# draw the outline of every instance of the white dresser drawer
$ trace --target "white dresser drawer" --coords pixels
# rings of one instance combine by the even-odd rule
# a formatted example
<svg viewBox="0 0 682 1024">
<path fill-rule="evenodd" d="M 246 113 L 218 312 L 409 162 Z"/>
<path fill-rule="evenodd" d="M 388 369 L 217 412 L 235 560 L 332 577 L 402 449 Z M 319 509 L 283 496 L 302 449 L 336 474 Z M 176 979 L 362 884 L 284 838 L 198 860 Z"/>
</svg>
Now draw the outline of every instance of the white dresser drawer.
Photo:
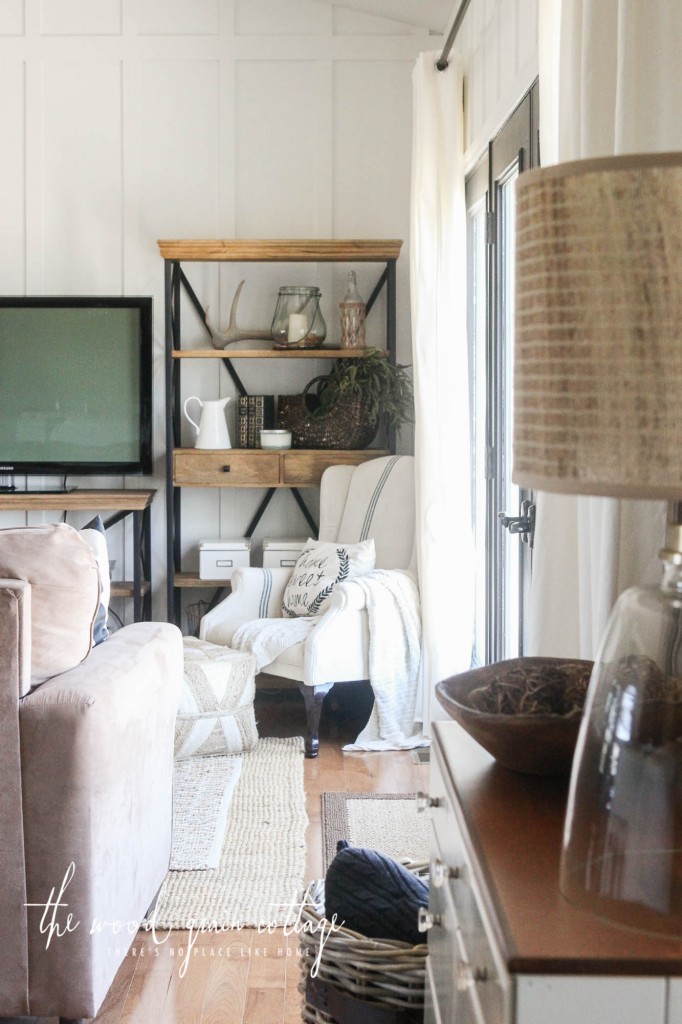
<svg viewBox="0 0 682 1024">
<path fill-rule="evenodd" d="M 430 871 L 430 909 L 441 921 L 429 931 L 429 954 L 433 953 L 432 976 L 439 992 L 455 992 L 456 1011 L 452 1017 L 453 1024 L 507 1024 L 511 1019 L 511 983 L 490 928 L 485 926 L 480 894 L 472 868 L 472 863 L 459 822 L 459 812 L 454 794 L 450 791 L 437 746 L 432 760 L 430 790 L 432 805 L 433 844 Z M 439 1005 L 442 1024 L 450 1024 L 450 1018 L 443 1008 L 443 1000 L 440 996 Z"/>
<path fill-rule="evenodd" d="M 432 826 L 443 860 L 451 870 L 460 867 L 465 857 L 465 844 L 458 822 L 454 799 L 446 783 L 446 775 L 441 759 L 440 749 L 436 746 L 432 748 L 429 791 L 431 799 L 431 816 Z"/>
<path fill-rule="evenodd" d="M 487 1024 L 481 1014 L 472 973 L 460 940 L 451 888 L 448 884 L 435 885 L 433 875 L 430 879 L 429 908 L 434 919 L 434 923 L 428 934 L 429 956 L 429 974 L 434 993 L 436 1008 L 435 1019 L 442 1024 Z M 435 844 L 432 864 L 440 859 L 440 851 Z"/>
</svg>

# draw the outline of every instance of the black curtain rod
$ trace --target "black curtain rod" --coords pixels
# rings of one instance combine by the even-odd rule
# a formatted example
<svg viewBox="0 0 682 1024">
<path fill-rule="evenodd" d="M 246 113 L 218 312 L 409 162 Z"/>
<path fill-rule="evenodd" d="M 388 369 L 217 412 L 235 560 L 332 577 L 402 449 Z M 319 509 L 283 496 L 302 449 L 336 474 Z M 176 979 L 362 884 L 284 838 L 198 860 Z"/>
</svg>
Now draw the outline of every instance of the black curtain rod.
<svg viewBox="0 0 682 1024">
<path fill-rule="evenodd" d="M 462 0 L 458 9 L 453 23 L 444 45 L 441 55 L 435 66 L 440 71 L 446 70 L 448 66 L 448 57 L 465 15 L 470 4 L 471 0 Z"/>
</svg>

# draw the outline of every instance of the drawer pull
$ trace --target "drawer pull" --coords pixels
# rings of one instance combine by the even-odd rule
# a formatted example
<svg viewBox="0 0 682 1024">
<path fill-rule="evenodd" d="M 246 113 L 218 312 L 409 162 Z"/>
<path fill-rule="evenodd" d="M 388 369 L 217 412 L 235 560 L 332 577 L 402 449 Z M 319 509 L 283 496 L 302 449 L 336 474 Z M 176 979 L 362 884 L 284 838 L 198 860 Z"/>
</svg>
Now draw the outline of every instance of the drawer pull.
<svg viewBox="0 0 682 1024">
<path fill-rule="evenodd" d="M 440 806 L 440 799 L 437 797 L 432 797 L 428 794 L 423 792 L 418 792 L 416 798 L 417 812 L 421 813 L 430 808 L 434 808 Z"/>
<path fill-rule="evenodd" d="M 431 881 L 435 888 L 441 888 L 447 879 L 456 879 L 460 877 L 460 869 L 456 867 L 450 867 L 446 865 L 439 859 L 435 859 L 431 864 L 430 875 Z"/>
<path fill-rule="evenodd" d="M 222 468 L 222 472 L 229 473 L 231 469 L 230 465 L 229 464 L 227 465 L 223 465 Z"/>
<path fill-rule="evenodd" d="M 488 969 L 484 966 L 472 966 L 465 961 L 458 960 L 455 967 L 456 981 L 456 986 L 459 992 L 464 992 L 474 984 L 484 982 L 489 978 Z"/>
<path fill-rule="evenodd" d="M 433 927 L 441 923 L 441 917 L 424 907 L 420 907 L 418 911 L 418 930 L 420 933 L 424 933 L 428 931 Z"/>
</svg>

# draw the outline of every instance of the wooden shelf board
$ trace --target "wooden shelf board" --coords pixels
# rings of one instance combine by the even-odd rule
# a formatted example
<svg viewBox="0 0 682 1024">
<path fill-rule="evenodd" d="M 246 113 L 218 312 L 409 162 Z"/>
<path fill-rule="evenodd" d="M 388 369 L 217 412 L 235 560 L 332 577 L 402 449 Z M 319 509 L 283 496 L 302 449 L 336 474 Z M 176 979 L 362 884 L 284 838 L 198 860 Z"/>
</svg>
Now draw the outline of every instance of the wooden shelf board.
<svg viewBox="0 0 682 1024">
<path fill-rule="evenodd" d="M 376 262 L 398 258 L 402 245 L 402 240 L 355 239 L 351 240 L 329 239 L 294 239 L 266 240 L 186 239 L 182 240 L 159 240 L 158 244 L 161 255 L 164 259 L 179 261 L 222 261 L 245 262 L 251 261 L 300 262 Z"/>
<path fill-rule="evenodd" d="M 224 456 L 243 458 L 272 458 L 273 454 L 279 456 L 315 456 L 320 457 L 327 456 L 337 458 L 347 456 L 365 456 L 378 457 L 392 454 L 389 449 L 369 448 L 355 450 L 326 448 L 306 449 L 292 448 L 284 449 L 240 448 L 234 447 L 229 449 L 174 448 L 174 453 L 193 456 L 198 459 L 207 455 Z"/>
<path fill-rule="evenodd" d="M 8 493 L 0 493 L 0 511 L 38 511 L 43 510 L 78 511 L 103 511 L 107 510 L 126 511 L 141 511 L 151 504 L 156 490 L 133 490 L 79 489 L 56 494 L 16 492 Z"/>
<path fill-rule="evenodd" d="M 130 581 L 111 580 L 111 597 L 131 598 L 134 597 L 134 583 Z M 143 581 L 140 588 L 140 592 L 143 596 L 150 592 L 150 585 L 148 581 Z"/>
<path fill-rule="evenodd" d="M 370 352 L 376 352 L 384 357 L 388 355 L 387 350 L 363 348 L 353 349 L 329 348 L 290 350 L 268 349 L 234 349 L 229 346 L 225 349 L 208 349 L 180 350 L 176 349 L 172 350 L 172 358 L 181 358 L 208 359 L 212 358 L 225 359 L 289 359 L 293 358 L 307 359 L 363 358 Z"/>
<path fill-rule="evenodd" d="M 231 582 L 228 580 L 210 580 L 200 578 L 196 573 L 186 572 L 176 572 L 174 575 L 174 586 L 182 588 L 195 588 L 220 589 L 231 588 Z"/>
</svg>

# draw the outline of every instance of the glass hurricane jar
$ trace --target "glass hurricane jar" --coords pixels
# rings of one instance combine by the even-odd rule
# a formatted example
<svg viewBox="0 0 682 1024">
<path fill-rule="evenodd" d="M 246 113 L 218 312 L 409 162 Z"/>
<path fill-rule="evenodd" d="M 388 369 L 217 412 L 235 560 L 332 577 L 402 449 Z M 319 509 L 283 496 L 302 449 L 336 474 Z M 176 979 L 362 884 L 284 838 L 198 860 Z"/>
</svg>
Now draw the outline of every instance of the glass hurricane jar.
<svg viewBox="0 0 682 1024">
<path fill-rule="evenodd" d="M 564 833 L 560 883 L 561 892 L 573 903 L 612 922 L 650 933 L 682 938 L 682 550 L 664 550 L 664 575 L 660 587 L 632 587 L 620 596 L 613 611 L 594 668 L 574 760 Z"/>
<path fill-rule="evenodd" d="M 271 326 L 271 333 L 275 349 L 300 349 L 321 347 L 326 337 L 326 326 L 320 307 L 321 292 L 317 287 L 305 286 L 284 286 L 279 289 L 278 298 Z"/>
</svg>

